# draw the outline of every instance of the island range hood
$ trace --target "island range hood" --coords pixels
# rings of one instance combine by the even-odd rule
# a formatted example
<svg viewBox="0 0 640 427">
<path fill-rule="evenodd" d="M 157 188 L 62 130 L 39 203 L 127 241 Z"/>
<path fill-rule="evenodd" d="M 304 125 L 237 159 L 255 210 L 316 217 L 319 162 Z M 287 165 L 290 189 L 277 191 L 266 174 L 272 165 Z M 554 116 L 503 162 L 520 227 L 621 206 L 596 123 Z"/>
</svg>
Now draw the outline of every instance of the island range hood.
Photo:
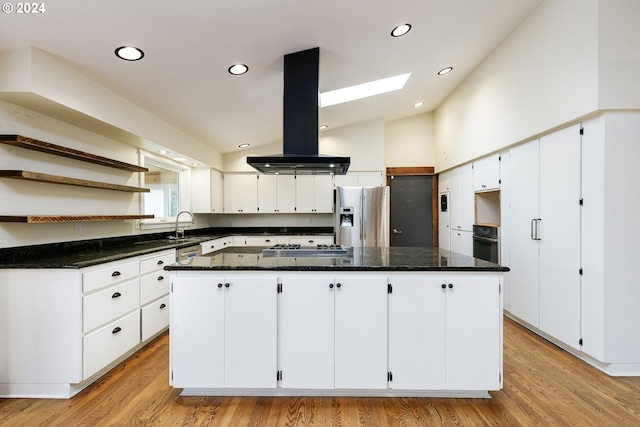
<svg viewBox="0 0 640 427">
<path fill-rule="evenodd" d="M 291 54 L 284 55 L 283 136 L 283 154 L 263 156 L 247 156 L 247 163 L 259 171 L 266 174 L 285 174 L 289 175 L 298 174 L 329 174 L 342 175 L 346 174 L 350 163 L 350 157 L 342 157 L 318 154 L 318 148 L 319 82 L 319 47 Z"/>
</svg>

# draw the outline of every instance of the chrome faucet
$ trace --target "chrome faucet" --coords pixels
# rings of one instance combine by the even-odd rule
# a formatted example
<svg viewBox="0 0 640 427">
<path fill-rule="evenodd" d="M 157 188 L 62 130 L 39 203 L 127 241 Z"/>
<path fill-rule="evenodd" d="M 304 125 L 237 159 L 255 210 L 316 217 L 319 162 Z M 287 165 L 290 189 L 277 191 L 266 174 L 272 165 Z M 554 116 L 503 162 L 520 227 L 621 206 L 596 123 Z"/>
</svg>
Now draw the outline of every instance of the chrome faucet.
<svg viewBox="0 0 640 427">
<path fill-rule="evenodd" d="M 173 237 L 177 240 L 180 238 L 184 238 L 184 233 L 185 233 L 184 229 L 180 230 L 179 229 L 179 218 L 181 214 L 185 213 L 190 215 L 191 219 L 191 224 L 194 225 L 195 223 L 194 217 L 192 213 L 188 211 L 182 211 L 177 214 L 176 218 L 175 229 L 175 237 Z"/>
</svg>

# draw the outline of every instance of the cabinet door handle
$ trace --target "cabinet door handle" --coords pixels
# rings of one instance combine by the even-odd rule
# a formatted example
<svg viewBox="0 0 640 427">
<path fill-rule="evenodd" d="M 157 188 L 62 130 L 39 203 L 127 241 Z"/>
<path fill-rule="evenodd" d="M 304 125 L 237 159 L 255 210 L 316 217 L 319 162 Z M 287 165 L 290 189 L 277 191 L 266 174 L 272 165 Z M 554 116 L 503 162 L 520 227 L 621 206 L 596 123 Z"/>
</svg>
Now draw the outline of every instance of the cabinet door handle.
<svg viewBox="0 0 640 427">
<path fill-rule="evenodd" d="M 121 332 L 121 328 L 119 327 L 117 327 L 113 329 L 112 334 L 116 334 L 120 332 Z"/>
<path fill-rule="evenodd" d="M 218 288 L 222 288 L 223 284 L 222 283 L 218 283 L 217 287 L 218 285 Z"/>
<path fill-rule="evenodd" d="M 453 284 L 449 283 L 448 286 L 449 289 L 452 289 L 453 288 Z"/>
<path fill-rule="evenodd" d="M 121 293 L 117 292 L 116 292 L 112 295 L 112 299 L 119 298 L 121 295 Z"/>
<path fill-rule="evenodd" d="M 159 308 L 162 309 L 166 308 L 166 304 L 162 303 Z"/>
<path fill-rule="evenodd" d="M 158 276 L 157 280 L 160 281 L 161 281 L 165 278 L 162 276 Z"/>
<path fill-rule="evenodd" d="M 337 288 L 341 288 L 341 283 L 337 283 L 336 286 Z"/>
<path fill-rule="evenodd" d="M 446 289 L 446 284 L 443 283 L 441 286 L 442 289 Z"/>
<path fill-rule="evenodd" d="M 331 290 L 334 286 L 334 284 L 332 283 L 331 284 L 330 282 L 329 287 Z"/>
<path fill-rule="evenodd" d="M 122 274 L 118 271 L 114 271 L 111 276 L 114 277 L 120 276 Z"/>
<path fill-rule="evenodd" d="M 157 265 L 162 265 L 165 263 L 161 260 L 160 259 L 157 263 Z"/>
<path fill-rule="evenodd" d="M 230 284 L 228 283 L 226 283 L 224 284 L 225 288 L 229 288 L 230 286 Z"/>
</svg>

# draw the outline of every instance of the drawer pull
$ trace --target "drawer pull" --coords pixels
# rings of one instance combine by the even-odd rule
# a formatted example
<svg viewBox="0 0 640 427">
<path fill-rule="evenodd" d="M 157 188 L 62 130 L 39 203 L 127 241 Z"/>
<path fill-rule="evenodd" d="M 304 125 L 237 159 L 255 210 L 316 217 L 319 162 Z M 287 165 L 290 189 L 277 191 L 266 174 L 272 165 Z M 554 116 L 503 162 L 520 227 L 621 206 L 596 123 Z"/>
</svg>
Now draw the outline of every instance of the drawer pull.
<svg viewBox="0 0 640 427">
<path fill-rule="evenodd" d="M 165 263 L 161 260 L 160 259 L 157 263 L 157 265 L 162 265 Z"/>
<path fill-rule="evenodd" d="M 117 327 L 113 329 L 112 334 L 116 334 L 120 332 L 121 330 L 121 328 L 119 327 Z"/>
<path fill-rule="evenodd" d="M 160 306 L 160 309 L 162 309 L 166 308 L 166 304 L 162 303 Z"/>
<path fill-rule="evenodd" d="M 111 276 L 114 277 L 120 276 L 122 274 L 118 271 L 114 271 Z"/>
<path fill-rule="evenodd" d="M 157 280 L 160 281 L 164 279 L 164 277 L 162 276 L 158 276 Z"/>
<path fill-rule="evenodd" d="M 112 299 L 119 298 L 121 295 L 121 293 L 117 292 L 116 292 L 112 295 Z"/>
</svg>

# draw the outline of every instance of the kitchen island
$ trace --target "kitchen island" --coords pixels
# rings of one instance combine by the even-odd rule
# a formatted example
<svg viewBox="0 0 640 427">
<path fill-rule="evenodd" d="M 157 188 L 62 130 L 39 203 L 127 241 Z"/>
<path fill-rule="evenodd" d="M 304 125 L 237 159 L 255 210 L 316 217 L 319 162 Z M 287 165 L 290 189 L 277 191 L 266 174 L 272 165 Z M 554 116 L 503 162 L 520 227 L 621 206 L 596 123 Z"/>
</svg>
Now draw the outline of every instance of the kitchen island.
<svg viewBox="0 0 640 427">
<path fill-rule="evenodd" d="M 264 256 L 260 247 L 228 248 L 211 255 L 192 258 L 188 263 L 170 265 L 171 294 L 170 381 L 173 387 L 183 388 L 183 395 L 312 395 L 490 397 L 488 391 L 502 389 L 502 275 L 508 268 L 437 248 L 354 248 L 344 256 Z"/>
</svg>

